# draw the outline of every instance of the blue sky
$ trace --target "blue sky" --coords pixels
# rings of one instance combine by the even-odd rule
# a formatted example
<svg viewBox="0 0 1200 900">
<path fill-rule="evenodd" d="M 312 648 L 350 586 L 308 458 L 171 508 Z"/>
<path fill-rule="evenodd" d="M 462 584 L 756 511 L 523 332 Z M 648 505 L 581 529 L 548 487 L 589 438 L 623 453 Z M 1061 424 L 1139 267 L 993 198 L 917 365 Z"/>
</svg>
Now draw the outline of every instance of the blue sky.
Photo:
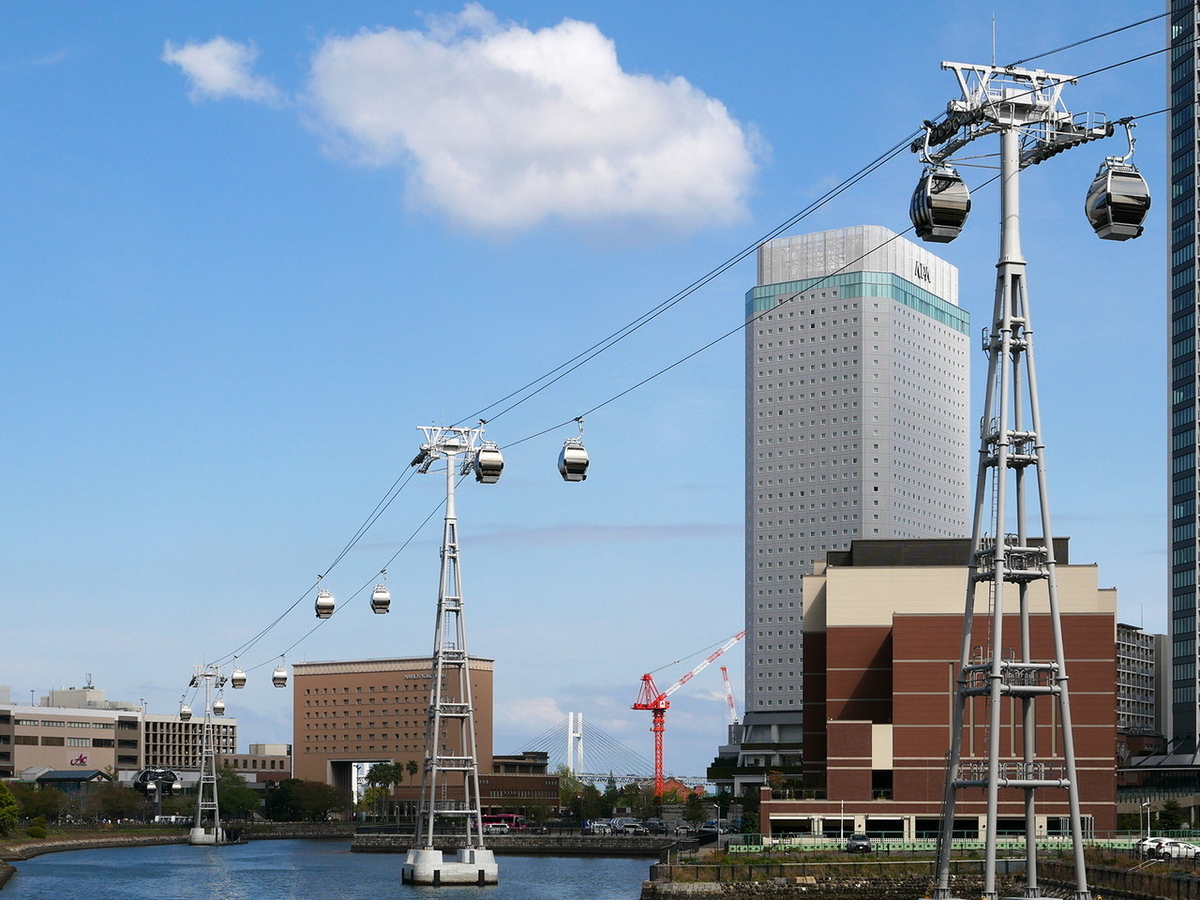
<svg viewBox="0 0 1200 900">
<path fill-rule="evenodd" d="M 269 687 L 270 670 L 285 649 L 289 661 L 428 654 L 431 646 L 440 532 L 436 519 L 388 566 L 394 613 L 375 618 L 362 593 L 312 634 L 312 586 L 415 455 L 419 425 L 465 419 L 655 306 L 799 211 L 942 110 L 958 89 L 940 61 L 991 62 L 992 13 L 969 3 L 592 2 L 202 4 L 0 4 L 0 256 L 5 310 L 0 498 L 5 515 L 1 682 L 20 698 L 92 679 L 113 698 L 146 700 L 151 712 L 173 712 L 194 664 L 229 653 L 304 599 L 241 658 L 252 682 L 226 699 L 246 742 L 290 741 L 290 693 Z M 650 757 L 649 717 L 631 710 L 641 674 L 718 643 L 742 627 L 742 343 L 737 335 L 587 417 L 585 438 L 594 463 L 584 484 L 563 484 L 554 469 L 559 446 L 575 426 L 515 443 L 591 409 L 740 324 L 754 269 L 746 260 L 601 357 L 488 425 L 488 437 L 509 448 L 499 485 L 465 484 L 459 495 L 463 583 L 472 653 L 495 658 L 496 750 L 511 753 L 573 711 Z M 1098 563 L 1101 585 L 1119 588 L 1122 620 L 1165 628 L 1165 377 L 1164 116 L 1141 119 L 1136 160 L 1157 195 L 1143 238 L 1122 244 L 1097 241 L 1081 213 L 1085 191 L 1104 154 L 1125 152 L 1121 138 L 1071 151 L 1026 173 L 1023 236 L 1034 313 L 1055 531 L 1072 538 L 1072 561 Z M 1097 1 L 996 13 L 996 60 L 1020 60 L 1163 12 L 1161 3 Z M 323 582 L 343 602 L 367 584 L 441 499 L 442 478 L 417 477 Z M 716 665 L 671 697 L 666 754 L 670 771 L 699 775 L 724 737 L 726 712 Z M 792 234 L 867 223 L 906 230 L 908 199 L 921 166 L 907 153 L 793 228 Z M 1086 78 L 1063 94 L 1071 110 L 1142 117 L 1166 106 L 1162 55 Z M 960 268 L 960 299 L 980 329 L 991 310 L 997 240 L 995 189 L 981 189 L 964 236 L 937 251 Z M 1035 62 L 1055 74 L 1086 74 L 1163 47 L 1163 20 Z M 725 655 L 741 704 L 741 651 Z M 663 687 L 688 670 L 685 662 L 655 674 Z M 973 358 L 977 418 L 985 357 Z"/>
</svg>

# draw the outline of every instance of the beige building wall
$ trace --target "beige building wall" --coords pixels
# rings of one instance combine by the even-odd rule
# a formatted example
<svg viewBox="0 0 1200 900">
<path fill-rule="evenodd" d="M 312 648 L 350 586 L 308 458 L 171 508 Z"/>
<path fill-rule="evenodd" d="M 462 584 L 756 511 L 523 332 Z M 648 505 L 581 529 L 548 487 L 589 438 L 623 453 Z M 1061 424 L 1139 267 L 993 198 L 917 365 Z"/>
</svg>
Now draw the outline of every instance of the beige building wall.
<svg viewBox="0 0 1200 900">
<path fill-rule="evenodd" d="M 832 567 L 821 561 L 816 564 L 814 573 L 804 577 L 804 632 L 820 632 L 832 627 L 890 626 L 894 615 L 909 612 L 933 615 L 963 614 L 966 598 L 966 568 L 949 566 Z M 1098 569 L 1096 565 L 1061 565 L 1057 567 L 1060 614 L 1097 613 L 1116 615 L 1116 589 L 1098 587 Z M 1031 614 L 1049 614 L 1047 586 L 1044 580 L 1032 583 L 1029 592 Z M 1017 610 L 1018 590 L 1016 585 L 1006 585 L 1005 610 L 1011 613 Z M 981 587 L 976 593 L 974 611 L 977 616 L 988 612 L 986 587 Z M 831 590 L 838 599 L 831 610 L 825 599 Z M 1114 619 L 1114 647 L 1116 639 Z"/>
</svg>

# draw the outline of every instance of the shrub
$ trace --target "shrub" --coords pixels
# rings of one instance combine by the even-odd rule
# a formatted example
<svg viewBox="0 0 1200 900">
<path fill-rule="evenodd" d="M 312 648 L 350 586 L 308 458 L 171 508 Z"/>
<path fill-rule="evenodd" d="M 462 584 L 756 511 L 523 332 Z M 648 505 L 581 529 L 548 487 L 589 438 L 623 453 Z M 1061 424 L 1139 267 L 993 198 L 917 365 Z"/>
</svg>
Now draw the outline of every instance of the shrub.
<svg viewBox="0 0 1200 900">
<path fill-rule="evenodd" d="M 47 833 L 45 826 L 41 825 L 30 825 L 26 830 L 26 834 L 31 838 L 38 839 L 42 839 L 46 837 Z"/>
</svg>

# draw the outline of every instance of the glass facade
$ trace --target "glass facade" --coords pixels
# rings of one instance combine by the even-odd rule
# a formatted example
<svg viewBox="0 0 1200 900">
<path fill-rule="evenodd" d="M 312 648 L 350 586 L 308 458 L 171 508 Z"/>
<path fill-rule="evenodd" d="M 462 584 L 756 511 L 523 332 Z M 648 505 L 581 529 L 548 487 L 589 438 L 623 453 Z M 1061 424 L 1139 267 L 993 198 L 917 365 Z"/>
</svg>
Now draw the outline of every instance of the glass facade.
<svg viewBox="0 0 1200 900">
<path fill-rule="evenodd" d="M 1196 44 L 1199 0 L 1170 0 L 1169 32 L 1170 48 L 1168 86 L 1171 114 L 1169 150 L 1170 194 L 1170 328 L 1171 490 L 1171 594 L 1170 625 L 1172 658 L 1171 735 L 1174 752 L 1194 752 L 1197 748 L 1197 666 L 1196 643 L 1197 594 L 1196 479 L 1196 320 L 1197 316 L 1196 233 L 1195 229 L 1197 124 L 1196 77 L 1200 51 Z"/>
</svg>

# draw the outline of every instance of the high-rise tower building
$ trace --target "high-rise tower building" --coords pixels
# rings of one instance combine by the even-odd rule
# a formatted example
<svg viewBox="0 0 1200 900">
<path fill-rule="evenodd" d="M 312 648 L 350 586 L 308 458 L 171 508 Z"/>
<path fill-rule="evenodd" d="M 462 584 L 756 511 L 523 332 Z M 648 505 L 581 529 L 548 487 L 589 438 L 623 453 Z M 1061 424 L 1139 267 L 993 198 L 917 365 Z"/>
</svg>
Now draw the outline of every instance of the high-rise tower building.
<svg viewBox="0 0 1200 900">
<path fill-rule="evenodd" d="M 745 721 L 739 765 L 797 771 L 802 739 L 802 579 L 829 550 L 848 550 L 853 539 L 959 537 L 969 534 L 969 316 L 957 306 L 957 268 L 882 226 L 861 226 L 769 241 L 759 248 L 757 285 L 746 296 L 746 386 Z"/>
<path fill-rule="evenodd" d="M 1168 37 L 1171 45 L 1168 90 L 1171 115 L 1169 128 L 1170 216 L 1170 285 L 1171 355 L 1170 359 L 1171 457 L 1171 600 L 1169 629 L 1172 643 L 1171 726 L 1168 732 L 1173 753 L 1195 753 L 1198 749 L 1197 668 L 1196 623 L 1200 597 L 1197 593 L 1197 435 L 1196 431 L 1197 357 L 1196 345 L 1197 291 L 1196 169 L 1198 120 L 1196 97 L 1196 74 L 1200 61 L 1197 20 L 1200 4 L 1195 0 L 1169 0 Z"/>
</svg>

